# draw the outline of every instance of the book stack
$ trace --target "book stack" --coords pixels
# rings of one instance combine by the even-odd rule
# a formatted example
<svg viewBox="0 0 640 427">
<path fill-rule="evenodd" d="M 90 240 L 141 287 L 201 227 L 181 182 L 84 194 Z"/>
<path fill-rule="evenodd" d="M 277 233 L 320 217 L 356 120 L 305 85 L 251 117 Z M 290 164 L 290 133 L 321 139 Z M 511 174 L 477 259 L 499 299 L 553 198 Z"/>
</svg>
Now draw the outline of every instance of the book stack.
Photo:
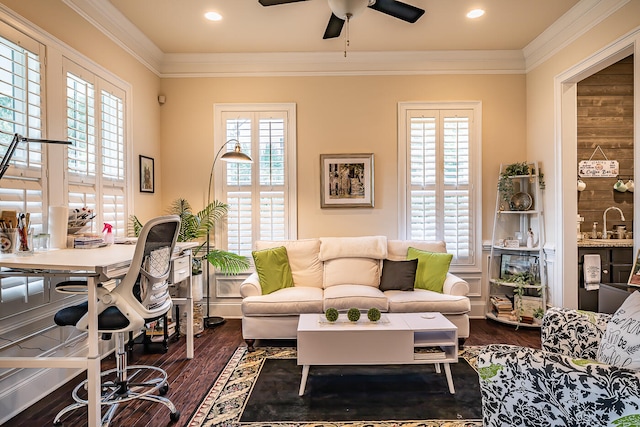
<svg viewBox="0 0 640 427">
<path fill-rule="evenodd" d="M 101 247 L 106 245 L 102 238 L 103 237 L 89 236 L 74 237 L 74 248 L 83 249 L 88 249 Z"/>
<path fill-rule="evenodd" d="M 430 360 L 445 359 L 446 357 L 445 351 L 441 347 L 437 346 L 431 347 L 414 347 L 414 360 Z"/>
<path fill-rule="evenodd" d="M 496 317 L 509 320 L 513 320 L 513 304 L 511 300 L 505 295 L 491 295 L 490 299 L 493 306 L 493 311 Z"/>
</svg>

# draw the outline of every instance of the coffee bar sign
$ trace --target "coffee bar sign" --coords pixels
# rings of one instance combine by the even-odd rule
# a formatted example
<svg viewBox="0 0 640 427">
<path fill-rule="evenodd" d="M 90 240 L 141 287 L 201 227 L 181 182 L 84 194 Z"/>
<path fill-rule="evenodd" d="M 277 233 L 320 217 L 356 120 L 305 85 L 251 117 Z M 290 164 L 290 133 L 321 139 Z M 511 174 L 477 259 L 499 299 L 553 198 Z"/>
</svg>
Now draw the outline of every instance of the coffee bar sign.
<svg viewBox="0 0 640 427">
<path fill-rule="evenodd" d="M 584 160 L 579 162 L 579 177 L 617 177 L 619 174 L 619 163 L 615 160 Z"/>
</svg>

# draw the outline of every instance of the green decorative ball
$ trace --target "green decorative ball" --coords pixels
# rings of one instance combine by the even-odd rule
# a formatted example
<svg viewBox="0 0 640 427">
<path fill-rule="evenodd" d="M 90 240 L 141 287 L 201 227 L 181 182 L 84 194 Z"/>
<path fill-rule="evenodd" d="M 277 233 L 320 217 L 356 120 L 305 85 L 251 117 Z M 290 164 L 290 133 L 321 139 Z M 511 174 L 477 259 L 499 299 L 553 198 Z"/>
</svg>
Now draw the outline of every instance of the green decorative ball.
<svg viewBox="0 0 640 427">
<path fill-rule="evenodd" d="M 367 316 L 370 321 L 375 322 L 381 319 L 381 314 L 380 310 L 374 307 L 375 308 L 370 308 L 367 313 Z"/>
<path fill-rule="evenodd" d="M 355 308 L 350 308 L 347 313 L 347 316 L 350 321 L 354 322 L 358 321 L 360 317 L 360 313 L 359 309 Z"/>
<path fill-rule="evenodd" d="M 325 316 L 328 321 L 330 322 L 334 322 L 338 319 L 339 315 L 339 313 L 337 309 L 335 308 L 328 308 L 325 312 Z"/>
</svg>

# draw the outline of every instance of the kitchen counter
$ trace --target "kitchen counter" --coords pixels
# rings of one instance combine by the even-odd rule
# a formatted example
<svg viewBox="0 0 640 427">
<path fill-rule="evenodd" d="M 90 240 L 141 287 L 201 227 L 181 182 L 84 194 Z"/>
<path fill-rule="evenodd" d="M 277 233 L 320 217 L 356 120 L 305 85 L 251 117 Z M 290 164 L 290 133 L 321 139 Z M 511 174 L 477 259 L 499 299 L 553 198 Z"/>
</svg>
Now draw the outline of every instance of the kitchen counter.
<svg viewBox="0 0 640 427">
<path fill-rule="evenodd" d="M 633 239 L 585 239 L 577 241 L 577 246 L 580 248 L 620 248 L 633 247 Z"/>
</svg>

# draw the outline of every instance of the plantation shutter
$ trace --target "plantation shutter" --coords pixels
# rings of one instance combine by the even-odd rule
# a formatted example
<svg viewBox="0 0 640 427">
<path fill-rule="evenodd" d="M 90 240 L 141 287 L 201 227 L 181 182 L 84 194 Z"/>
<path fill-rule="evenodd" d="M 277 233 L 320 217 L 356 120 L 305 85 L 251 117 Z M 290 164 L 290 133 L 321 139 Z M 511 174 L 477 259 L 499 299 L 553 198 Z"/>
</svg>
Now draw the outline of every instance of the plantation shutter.
<svg viewBox="0 0 640 427">
<path fill-rule="evenodd" d="M 101 232 L 104 221 L 113 225 L 114 235 L 125 236 L 127 231 L 124 122 L 124 93 L 86 70 L 69 61 L 65 61 L 67 89 L 67 130 L 68 138 L 72 143 L 68 150 L 68 167 L 69 209 L 78 209 L 86 207 L 94 210 L 96 217 L 92 224 L 92 231 Z"/>
<path fill-rule="evenodd" d="M 472 111 L 440 110 L 413 110 L 408 113 L 409 138 L 408 163 L 407 214 L 408 234 L 411 239 L 420 240 L 445 240 L 448 252 L 454 255 L 453 264 L 472 264 L 472 250 L 474 243 L 474 235 L 471 200 L 470 157 L 470 129 L 473 118 Z"/>
<path fill-rule="evenodd" d="M 242 255 L 251 256 L 254 240 L 283 240 L 289 238 L 288 223 L 289 207 L 290 201 L 287 195 L 287 113 L 280 111 L 260 111 L 262 112 L 222 113 L 225 132 L 225 141 L 238 140 L 243 152 L 251 156 L 254 163 L 227 163 L 224 178 L 224 200 L 229 206 L 226 231 L 226 249 Z M 226 146 L 226 151 L 233 151 L 235 144 L 231 143 Z"/>
<path fill-rule="evenodd" d="M 32 138 L 43 138 L 43 105 L 41 81 L 43 73 L 41 59 L 44 55 L 44 47 L 31 38 L 0 22 L 0 131 L 0 156 L 4 156 L 15 133 Z M 42 232 L 44 223 L 43 206 L 47 206 L 47 195 L 44 191 L 46 178 L 43 172 L 44 166 L 43 144 L 22 142 L 18 144 L 9 167 L 2 180 L 0 190 L 0 211 L 12 210 L 17 212 L 30 213 L 31 226 L 36 234 Z M 44 293 L 44 281 L 40 276 L 27 278 L 5 278 L 0 280 L 0 312 L 7 315 L 30 306 L 48 302 L 48 293 Z"/>
</svg>

